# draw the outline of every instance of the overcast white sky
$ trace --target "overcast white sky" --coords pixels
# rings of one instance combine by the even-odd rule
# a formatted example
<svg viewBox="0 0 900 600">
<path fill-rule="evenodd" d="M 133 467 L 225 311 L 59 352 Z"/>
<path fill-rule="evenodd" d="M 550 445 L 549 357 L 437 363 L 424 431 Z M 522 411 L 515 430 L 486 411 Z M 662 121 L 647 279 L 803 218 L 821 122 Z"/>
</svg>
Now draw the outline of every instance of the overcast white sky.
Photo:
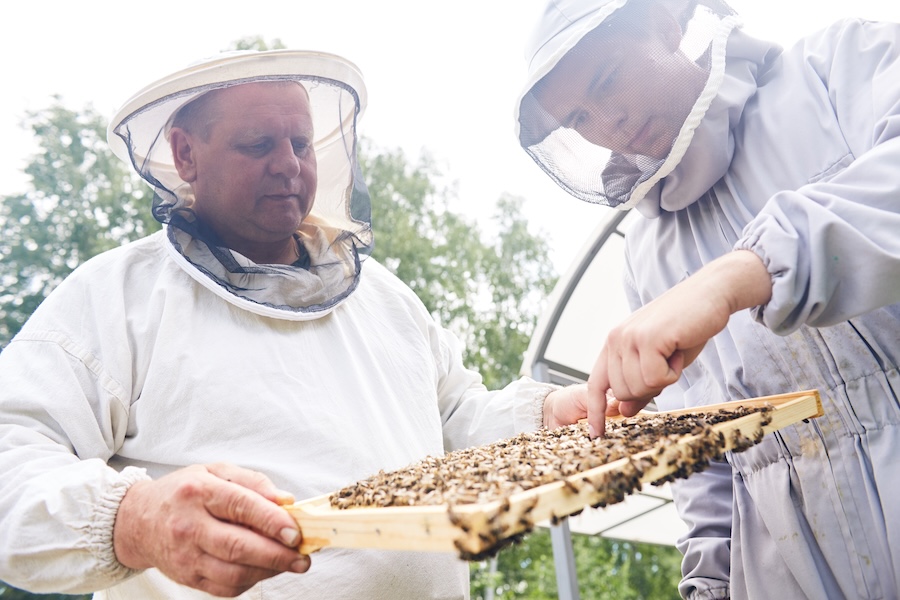
<svg viewBox="0 0 900 600">
<path fill-rule="evenodd" d="M 367 82 L 369 103 L 359 131 L 383 148 L 402 148 L 412 160 L 424 149 L 437 158 L 445 173 L 459 184 L 460 211 L 487 222 L 495 201 L 504 191 L 527 198 L 525 211 L 535 230 L 547 233 L 556 266 L 563 272 L 604 210 L 573 199 L 556 187 L 515 143 L 512 108 L 526 73 L 522 47 L 545 2 L 541 0 L 293 0 L 213 1 L 169 0 L 137 1 L 89 0 L 77 1 L 23 0 L 6 4 L 0 22 L 0 51 L 4 88 L 0 102 L 0 195 L 23 191 L 26 183 L 21 171 L 34 149 L 20 123 L 27 110 L 44 108 L 57 93 L 71 109 L 91 105 L 108 117 L 134 92 L 155 79 L 227 47 L 233 40 L 252 35 L 281 39 L 288 47 L 326 51 L 344 56 L 360 67 Z M 733 0 L 730 4 L 743 15 L 747 31 L 786 44 L 845 15 L 900 22 L 900 0 L 859 0 L 837 3 L 818 0 Z"/>
</svg>

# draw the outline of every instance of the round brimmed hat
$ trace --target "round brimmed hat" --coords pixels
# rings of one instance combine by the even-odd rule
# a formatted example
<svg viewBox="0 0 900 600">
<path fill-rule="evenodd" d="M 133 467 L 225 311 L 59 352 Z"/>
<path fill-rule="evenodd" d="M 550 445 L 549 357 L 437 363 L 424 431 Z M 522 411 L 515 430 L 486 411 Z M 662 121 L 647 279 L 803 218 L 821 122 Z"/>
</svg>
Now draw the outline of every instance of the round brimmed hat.
<svg viewBox="0 0 900 600">
<path fill-rule="evenodd" d="M 113 117 L 108 128 L 108 141 L 114 153 L 131 164 L 154 189 L 153 215 L 167 225 L 168 247 L 176 261 L 197 281 L 232 303 L 259 314 L 288 319 L 310 319 L 326 314 L 353 292 L 359 280 L 361 263 L 372 247 L 370 198 L 358 163 L 356 125 L 366 106 L 366 91 L 360 71 L 352 62 L 328 53 L 293 50 L 228 52 L 199 62 L 152 83 L 134 94 Z M 303 265 L 258 265 L 222 246 L 215 236 L 205 235 L 190 212 L 194 192 L 177 174 L 168 138 L 173 119 L 180 109 L 209 91 L 235 86 L 270 81 L 292 81 L 302 85 L 308 94 L 314 130 L 313 144 L 317 167 L 317 187 L 312 209 L 295 234 L 310 259 Z"/>
<path fill-rule="evenodd" d="M 108 126 L 108 143 L 116 155 L 132 164 L 135 169 L 157 192 L 153 213 L 164 223 L 173 208 L 182 205 L 190 195 L 190 189 L 177 174 L 167 136 L 172 119 L 180 108 L 208 91 L 247 83 L 265 81 L 296 81 L 303 84 L 309 94 L 315 135 L 314 143 L 320 177 L 313 213 L 340 229 L 347 218 L 368 220 L 368 215 L 349 215 L 356 165 L 356 124 L 366 107 L 366 90 L 360 70 L 346 59 L 329 53 L 294 50 L 271 50 L 267 51 L 243 51 L 226 53 L 198 62 L 148 85 L 132 96 L 113 117 Z"/>
</svg>

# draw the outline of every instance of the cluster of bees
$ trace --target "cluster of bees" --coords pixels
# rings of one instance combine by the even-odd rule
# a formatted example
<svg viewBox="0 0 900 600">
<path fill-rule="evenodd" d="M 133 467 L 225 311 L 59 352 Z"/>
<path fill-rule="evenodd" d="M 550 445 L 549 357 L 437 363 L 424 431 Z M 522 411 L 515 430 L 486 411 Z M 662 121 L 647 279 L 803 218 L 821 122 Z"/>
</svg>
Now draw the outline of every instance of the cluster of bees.
<svg viewBox="0 0 900 600">
<path fill-rule="evenodd" d="M 619 502 L 642 485 L 644 473 L 664 460 L 665 464 L 654 485 L 685 477 L 706 467 L 710 460 L 722 458 L 726 447 L 741 451 L 759 442 L 771 408 L 738 407 L 732 410 L 704 413 L 644 415 L 632 418 L 607 420 L 606 437 L 591 440 L 584 422 L 554 429 L 541 429 L 489 444 L 450 452 L 441 456 L 430 456 L 405 468 L 388 472 L 383 471 L 332 494 L 329 501 L 334 508 L 447 505 L 449 519 L 464 535 L 455 542 L 461 558 L 468 560 L 479 560 L 494 554 L 501 548 L 533 529 L 538 506 L 539 494 L 525 494 L 526 500 L 517 499 L 516 495 L 555 482 L 562 482 L 565 494 L 587 499 L 580 508 L 565 514 L 549 513 L 551 522 L 576 513 L 586 506 L 601 507 Z M 749 438 L 736 428 L 728 441 L 713 425 L 757 412 L 763 413 L 762 424 Z M 464 510 L 465 505 L 490 505 L 486 511 L 474 512 Z M 622 462 L 614 469 L 591 470 L 616 461 Z"/>
<path fill-rule="evenodd" d="M 492 502 L 549 483 L 562 480 L 575 487 L 572 477 L 599 466 L 655 448 L 662 449 L 689 435 L 700 435 L 704 443 L 692 453 L 687 453 L 666 480 L 683 477 L 704 466 L 703 462 L 721 456 L 725 441 L 714 435 L 703 435 L 715 424 L 767 409 L 741 408 L 731 411 L 674 415 L 661 414 L 608 421 L 606 437 L 590 440 L 585 422 L 554 429 L 541 429 L 485 445 L 458 450 L 439 456 L 430 456 L 405 468 L 388 472 L 383 471 L 332 494 L 330 501 L 334 508 L 477 504 Z M 739 436 L 731 441 L 741 450 L 760 441 Z"/>
</svg>

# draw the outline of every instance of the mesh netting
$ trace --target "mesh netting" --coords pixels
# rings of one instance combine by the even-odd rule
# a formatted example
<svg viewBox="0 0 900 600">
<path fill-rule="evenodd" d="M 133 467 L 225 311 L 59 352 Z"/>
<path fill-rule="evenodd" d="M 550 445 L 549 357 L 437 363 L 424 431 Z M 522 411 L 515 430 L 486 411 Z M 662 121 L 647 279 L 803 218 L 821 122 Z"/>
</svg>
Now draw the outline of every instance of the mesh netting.
<svg viewBox="0 0 900 600">
<path fill-rule="evenodd" d="M 204 62 L 148 86 L 127 103 L 110 125 L 110 144 L 154 188 L 153 215 L 166 225 L 172 247 L 190 266 L 190 273 L 203 284 L 250 309 L 267 314 L 287 312 L 287 318 L 310 318 L 326 312 L 350 294 L 357 285 L 362 261 L 373 245 L 369 196 L 358 164 L 356 126 L 364 107 L 364 88 L 355 67 L 340 58 L 322 54 L 293 51 L 273 51 L 262 53 L 234 53 Z M 317 183 L 312 209 L 294 235 L 298 249 L 298 259 L 293 265 L 257 264 L 226 246 L 208 224 L 201 222 L 191 208 L 195 201 L 192 186 L 181 179 L 177 171 L 168 137 L 174 115 L 208 92 L 255 82 L 298 82 L 307 92 L 313 128 Z"/>
<path fill-rule="evenodd" d="M 549 176 L 572 195 L 586 201 L 624 209 L 632 207 L 681 160 L 695 130 L 719 88 L 725 65 L 725 43 L 738 18 L 723 2 L 681 0 L 617 0 L 606 1 L 562 0 L 552 2 L 534 35 L 529 84 L 519 104 L 517 118 L 520 143 Z"/>
</svg>

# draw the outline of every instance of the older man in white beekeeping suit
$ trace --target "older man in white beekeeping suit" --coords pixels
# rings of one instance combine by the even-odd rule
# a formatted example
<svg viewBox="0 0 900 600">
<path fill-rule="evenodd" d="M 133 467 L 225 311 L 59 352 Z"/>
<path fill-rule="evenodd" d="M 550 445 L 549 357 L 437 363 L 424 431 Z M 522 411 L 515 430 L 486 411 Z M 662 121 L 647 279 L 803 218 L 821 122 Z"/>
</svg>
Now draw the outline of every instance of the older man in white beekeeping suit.
<svg viewBox="0 0 900 600">
<path fill-rule="evenodd" d="M 487 391 L 479 375 L 463 367 L 458 341 L 435 322 L 413 292 L 367 255 L 372 243 L 369 197 L 357 164 L 356 124 L 365 104 L 365 90 L 357 67 L 336 55 L 282 50 L 228 55 L 205 61 L 151 84 L 128 101 L 110 123 L 111 146 L 155 188 L 153 214 L 167 226 L 160 232 L 87 261 L 51 294 L 0 356 L 0 579 L 35 592 L 85 593 L 108 599 L 205 598 L 211 595 L 275 599 L 324 598 L 409 599 L 468 598 L 468 565 L 451 554 L 325 549 L 312 560 L 296 551 L 303 532 L 280 504 L 326 494 L 385 469 L 400 468 L 425 457 L 571 419 L 564 412 L 585 413 L 584 388 L 558 388 L 523 378 L 498 391 Z"/>
<path fill-rule="evenodd" d="M 625 289 L 635 312 L 608 335 L 589 380 L 589 422 L 597 435 L 602 434 L 605 413 L 633 414 L 655 396 L 661 408 L 687 407 L 798 390 L 819 389 L 826 415 L 767 436 L 760 444 L 674 486 L 676 503 L 690 531 L 677 545 L 684 554 L 681 594 L 686 598 L 900 598 L 900 510 L 892 499 L 900 490 L 900 223 L 900 24 L 846 19 L 804 39 L 787 51 L 742 32 L 737 15 L 720 0 L 552 0 L 547 6 L 530 46 L 529 78 L 516 108 L 520 144 L 543 170 L 574 197 L 619 209 L 635 208 L 642 216 L 626 234 Z M 607 389 L 617 398 L 607 404 Z"/>
</svg>

